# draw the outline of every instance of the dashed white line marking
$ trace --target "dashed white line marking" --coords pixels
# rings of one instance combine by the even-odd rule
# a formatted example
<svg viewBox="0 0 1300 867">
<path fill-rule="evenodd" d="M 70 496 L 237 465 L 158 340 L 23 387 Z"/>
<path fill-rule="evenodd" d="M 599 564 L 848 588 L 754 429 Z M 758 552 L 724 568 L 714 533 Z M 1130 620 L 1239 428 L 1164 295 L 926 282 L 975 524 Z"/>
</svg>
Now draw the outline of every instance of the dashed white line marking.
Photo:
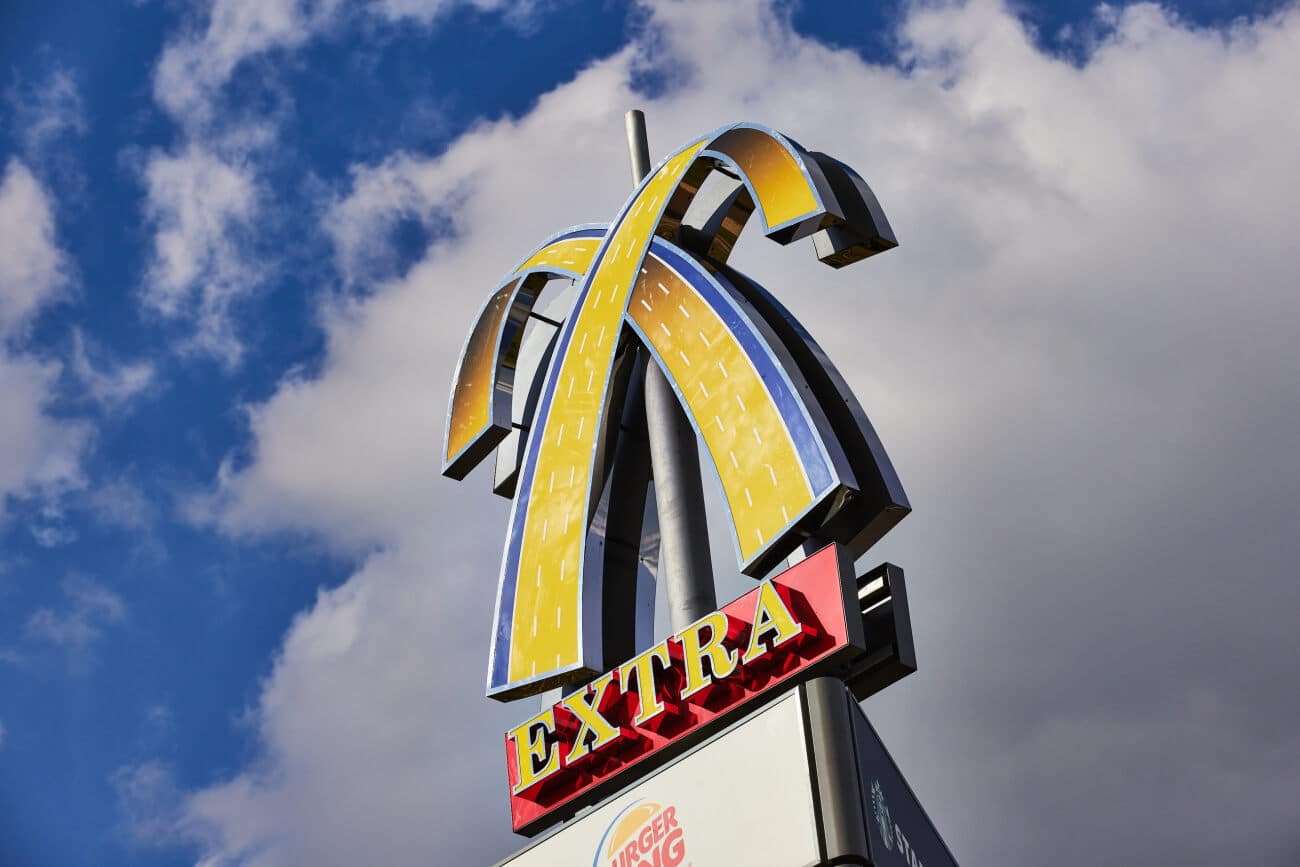
<svg viewBox="0 0 1300 867">
<path fill-rule="evenodd" d="M 763 445 L 763 441 L 756 426 L 752 430 L 753 435 L 756 441 L 760 446 Z"/>
<path fill-rule="evenodd" d="M 712 345 L 701 329 L 701 331 L 696 332 L 706 346 L 711 348 Z"/>
<path fill-rule="evenodd" d="M 621 241 L 615 243 L 610 259 L 617 258 L 620 248 L 621 250 Z"/>
<path fill-rule="evenodd" d="M 572 265 L 575 264 L 575 260 L 571 259 L 567 259 L 562 261 L 562 264 L 568 265 Z"/>
<path fill-rule="evenodd" d="M 739 394 L 735 394 L 735 399 L 739 406 L 742 412 L 747 412 L 747 408 L 743 400 Z"/>
<path fill-rule="evenodd" d="M 738 469 L 738 462 L 734 450 L 729 450 L 729 456 L 734 469 Z"/>
<path fill-rule="evenodd" d="M 594 377 L 594 369 L 589 372 L 589 377 L 586 385 L 586 389 L 587 393 L 591 393 L 592 389 L 592 381 Z"/>
<path fill-rule="evenodd" d="M 562 557 L 560 564 L 560 581 L 562 584 L 565 580 L 566 564 L 566 560 Z M 566 534 L 567 532 L 567 519 L 566 521 Z"/>
<path fill-rule="evenodd" d="M 677 351 L 679 355 L 685 364 L 689 367 L 692 365 L 689 359 L 685 354 L 685 353 L 680 350 Z"/>
<path fill-rule="evenodd" d="M 703 393 L 705 398 L 708 399 L 710 395 L 703 381 L 699 381 L 699 388 Z"/>
<path fill-rule="evenodd" d="M 678 303 L 677 308 L 687 319 L 691 318 L 691 315 L 687 309 L 682 305 Z"/>
<path fill-rule="evenodd" d="M 557 608 L 556 613 L 556 627 L 558 630 L 561 626 L 562 614 L 563 608 Z"/>
<path fill-rule="evenodd" d="M 548 531 L 548 520 L 544 518 L 543 526 L 541 534 L 542 541 L 545 541 L 547 539 Z"/>
<path fill-rule="evenodd" d="M 659 326 L 664 332 L 670 339 L 672 335 L 671 332 L 666 324 L 660 321 Z"/>
<path fill-rule="evenodd" d="M 576 466 L 571 466 L 570 473 L 569 483 L 569 487 L 573 487 L 574 482 L 575 478 Z"/>
<path fill-rule="evenodd" d="M 532 628 L 531 632 L 533 637 L 537 637 L 537 615 L 535 611 L 532 620 Z"/>
<path fill-rule="evenodd" d="M 603 346 L 603 342 L 606 332 L 606 326 L 602 325 L 600 332 L 598 336 L 597 348 Z"/>
<path fill-rule="evenodd" d="M 570 375 L 566 392 L 566 398 L 571 397 L 572 392 L 575 378 L 573 375 Z"/>
<path fill-rule="evenodd" d="M 666 295 L 672 294 L 669 291 L 662 282 L 658 282 L 657 285 L 660 290 Z"/>
<path fill-rule="evenodd" d="M 575 246 L 573 249 L 577 252 L 586 252 L 587 248 L 584 246 Z"/>
<path fill-rule="evenodd" d="M 541 584 L 542 576 L 542 565 L 539 563 L 537 568 L 536 585 L 539 589 Z"/>
<path fill-rule="evenodd" d="M 648 312 L 653 312 L 651 305 L 644 298 L 640 298 L 640 303 Z"/>
<path fill-rule="evenodd" d="M 726 428 L 724 424 L 718 415 L 715 415 L 714 420 L 717 425 L 721 431 L 725 432 Z"/>
<path fill-rule="evenodd" d="M 747 500 L 747 504 L 751 507 L 753 506 L 753 502 L 750 490 L 748 487 L 744 487 L 744 492 Z"/>
<path fill-rule="evenodd" d="M 722 361 L 718 361 L 717 365 L 722 374 L 724 379 L 729 378 L 729 374 L 725 366 Z"/>
<path fill-rule="evenodd" d="M 783 517 L 786 523 L 789 523 L 789 519 L 790 520 L 786 506 L 782 505 L 781 510 Z"/>
<path fill-rule="evenodd" d="M 774 469 L 771 464 L 767 464 L 766 467 L 768 469 L 771 480 L 774 487 L 778 484 Z"/>
<path fill-rule="evenodd" d="M 578 351 L 580 355 L 584 353 L 588 335 L 585 331 L 583 334 L 581 343 Z"/>
<path fill-rule="evenodd" d="M 580 440 L 582 436 L 583 429 L 585 424 L 585 416 L 581 417 L 580 416 L 578 429 L 575 438 Z"/>
<path fill-rule="evenodd" d="M 755 528 L 756 535 L 758 539 L 760 545 L 763 543 L 764 539 L 761 529 Z"/>
<path fill-rule="evenodd" d="M 565 430 L 565 426 L 562 422 L 559 427 L 556 439 L 556 444 L 558 445 L 562 443 L 564 430 Z"/>
<path fill-rule="evenodd" d="M 553 492 L 554 482 L 554 471 L 550 472 L 550 476 L 548 488 L 548 492 Z"/>
</svg>

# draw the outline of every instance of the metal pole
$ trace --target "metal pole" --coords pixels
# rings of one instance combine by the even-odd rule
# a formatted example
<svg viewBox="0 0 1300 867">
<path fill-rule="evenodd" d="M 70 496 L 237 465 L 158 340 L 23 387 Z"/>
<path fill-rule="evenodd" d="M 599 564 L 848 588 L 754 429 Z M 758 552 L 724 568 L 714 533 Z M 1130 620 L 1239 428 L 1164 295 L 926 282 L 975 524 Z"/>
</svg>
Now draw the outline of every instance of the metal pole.
<svg viewBox="0 0 1300 867">
<path fill-rule="evenodd" d="M 646 419 L 660 532 L 660 572 L 666 587 L 671 626 L 675 631 L 683 628 L 716 608 L 716 603 L 702 486 L 695 433 L 671 385 L 657 363 L 648 363 L 645 377 Z M 632 109 L 625 116 L 634 183 L 638 185 L 650 170 L 644 113 Z"/>
<path fill-rule="evenodd" d="M 626 112 L 625 117 L 625 123 L 631 163 L 631 167 L 634 187 L 640 184 L 650 170 L 650 163 L 648 151 L 648 140 L 644 112 L 634 109 Z"/>
</svg>

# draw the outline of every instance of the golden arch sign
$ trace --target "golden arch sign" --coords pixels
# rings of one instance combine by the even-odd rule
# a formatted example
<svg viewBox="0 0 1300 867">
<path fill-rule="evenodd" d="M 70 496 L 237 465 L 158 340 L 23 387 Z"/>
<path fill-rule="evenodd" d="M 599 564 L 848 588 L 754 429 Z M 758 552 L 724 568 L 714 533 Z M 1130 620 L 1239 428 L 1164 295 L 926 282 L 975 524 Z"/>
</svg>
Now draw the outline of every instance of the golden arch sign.
<svg viewBox="0 0 1300 867">
<path fill-rule="evenodd" d="M 580 226 L 557 234 L 528 255 L 490 296 L 473 325 L 454 378 L 442 472 L 459 480 L 510 434 L 515 364 L 524 327 L 547 281 L 557 277 L 579 281 L 573 309 L 556 332 L 549 363 L 527 428 L 498 588 L 487 694 L 505 700 L 592 677 L 631 652 L 627 585 L 636 579 L 601 555 L 591 521 L 608 479 L 626 379 L 619 361 L 627 352 L 646 352 L 666 375 L 709 454 L 729 514 L 739 566 L 759 578 L 808 538 L 842 543 L 859 556 L 910 510 L 905 494 L 863 411 L 815 342 L 769 292 L 725 264 L 736 238 L 756 210 L 766 235 L 781 244 L 812 236 L 820 259 L 835 268 L 897 246 L 887 221 L 868 185 L 848 167 L 759 125 L 737 124 L 697 139 L 667 158 L 642 182 L 609 226 Z M 714 172 L 732 180 L 705 219 L 685 220 L 705 181 Z"/>
</svg>

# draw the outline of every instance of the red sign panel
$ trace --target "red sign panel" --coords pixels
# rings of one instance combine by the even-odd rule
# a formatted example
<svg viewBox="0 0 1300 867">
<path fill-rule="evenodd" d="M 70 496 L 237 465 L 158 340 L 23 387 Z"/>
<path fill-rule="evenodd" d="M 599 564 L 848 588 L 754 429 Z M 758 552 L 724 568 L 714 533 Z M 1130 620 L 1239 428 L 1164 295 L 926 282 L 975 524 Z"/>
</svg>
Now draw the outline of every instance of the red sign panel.
<svg viewBox="0 0 1300 867">
<path fill-rule="evenodd" d="M 680 748 L 717 728 L 761 696 L 815 672 L 849 662 L 864 652 L 864 638 L 851 557 L 839 546 L 829 546 L 656 645 L 546 709 L 505 735 L 513 830 L 530 835 L 564 817 L 579 799 L 586 803 L 632 781 L 638 770 L 646 772 Z"/>
</svg>

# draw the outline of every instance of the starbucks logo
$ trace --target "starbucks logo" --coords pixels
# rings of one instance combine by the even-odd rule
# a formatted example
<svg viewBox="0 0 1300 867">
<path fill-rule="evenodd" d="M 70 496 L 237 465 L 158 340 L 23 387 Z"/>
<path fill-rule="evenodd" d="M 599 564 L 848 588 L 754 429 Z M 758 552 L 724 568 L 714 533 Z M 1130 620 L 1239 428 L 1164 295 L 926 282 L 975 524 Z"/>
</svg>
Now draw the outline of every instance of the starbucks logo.
<svg viewBox="0 0 1300 867">
<path fill-rule="evenodd" d="M 893 850 L 893 824 L 879 779 L 873 777 L 871 788 L 871 799 L 874 816 L 882 839 L 887 850 Z"/>
</svg>

